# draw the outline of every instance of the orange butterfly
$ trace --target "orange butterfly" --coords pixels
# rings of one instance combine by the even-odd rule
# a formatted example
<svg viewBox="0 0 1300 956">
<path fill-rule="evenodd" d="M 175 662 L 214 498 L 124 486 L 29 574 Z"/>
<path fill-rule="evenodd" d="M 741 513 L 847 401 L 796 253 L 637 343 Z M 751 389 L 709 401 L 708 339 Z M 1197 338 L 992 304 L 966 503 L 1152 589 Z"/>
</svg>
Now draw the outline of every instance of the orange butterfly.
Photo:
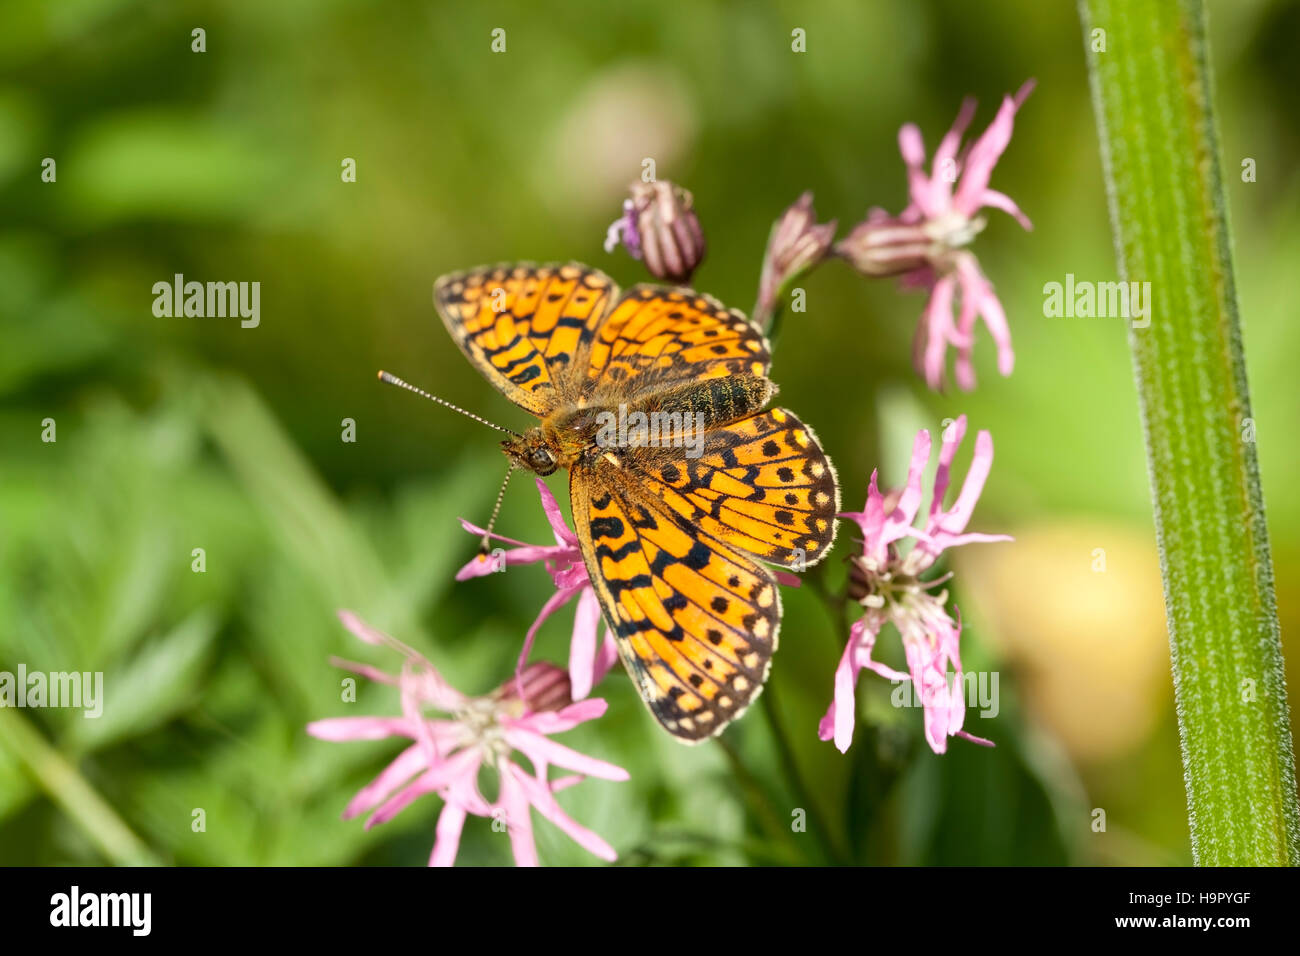
<svg viewBox="0 0 1300 956">
<path fill-rule="evenodd" d="M 787 409 L 763 410 L 776 388 L 767 378 L 771 352 L 767 341 L 743 314 L 689 289 L 639 285 L 622 294 L 608 276 L 580 264 L 536 266 L 520 264 L 485 267 L 442 277 L 435 285 L 435 303 L 452 337 L 471 361 L 510 400 L 542 420 L 539 425 L 501 444 L 510 461 L 541 476 L 569 469 L 572 516 L 586 567 L 626 668 L 655 717 L 677 738 L 691 743 L 715 734 L 741 714 L 763 687 L 777 642 L 781 608 L 774 572 L 763 561 L 799 568 L 820 561 L 833 541 L 839 491 L 833 467 L 809 428 Z"/>
</svg>

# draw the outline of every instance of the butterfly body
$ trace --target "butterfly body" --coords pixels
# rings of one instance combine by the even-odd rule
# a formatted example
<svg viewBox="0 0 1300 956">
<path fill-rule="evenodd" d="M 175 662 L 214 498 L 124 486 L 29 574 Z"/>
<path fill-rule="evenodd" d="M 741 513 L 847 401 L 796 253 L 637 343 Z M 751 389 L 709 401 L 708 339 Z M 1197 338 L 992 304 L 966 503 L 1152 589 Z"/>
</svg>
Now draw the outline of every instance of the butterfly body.
<svg viewBox="0 0 1300 956">
<path fill-rule="evenodd" d="M 541 475 L 568 469 L 573 522 L 591 582 L 629 673 L 656 719 L 678 739 L 690 742 L 715 734 L 743 711 L 764 685 L 782 615 L 774 572 L 764 562 L 800 569 L 820 560 L 831 545 L 840 498 L 834 472 L 811 430 L 787 409 L 765 409 L 776 389 L 767 376 L 771 353 L 765 339 L 742 314 L 694 291 L 641 285 L 621 293 L 605 275 L 577 264 L 551 266 L 507 265 L 444 276 L 435 286 L 435 303 L 455 342 L 496 388 L 541 421 L 501 446 L 515 464 Z"/>
<path fill-rule="evenodd" d="M 518 466 L 543 476 L 581 463 L 593 467 L 599 457 L 616 464 L 618 457 L 612 449 L 631 443 L 640 447 L 668 449 L 660 458 L 671 459 L 681 456 L 677 449 L 691 447 L 710 429 L 733 423 L 762 408 L 775 391 L 775 386 L 763 376 L 743 375 L 722 379 L 674 384 L 640 390 L 632 403 L 616 389 L 588 400 L 561 406 L 537 426 L 501 443 L 504 453 Z M 638 415 L 645 416 L 645 425 L 640 431 L 634 426 L 630 438 L 627 421 L 639 422 Z"/>
</svg>

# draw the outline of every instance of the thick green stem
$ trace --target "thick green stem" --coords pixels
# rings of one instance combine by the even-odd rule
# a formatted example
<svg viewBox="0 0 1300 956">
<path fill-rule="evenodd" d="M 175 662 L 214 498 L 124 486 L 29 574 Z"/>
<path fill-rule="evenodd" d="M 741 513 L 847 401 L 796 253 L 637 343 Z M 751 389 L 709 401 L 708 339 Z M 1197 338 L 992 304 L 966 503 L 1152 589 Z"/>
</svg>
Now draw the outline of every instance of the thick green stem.
<svg viewBox="0 0 1300 956">
<path fill-rule="evenodd" d="M 1300 863 L 1300 820 L 1273 577 L 1257 463 L 1211 94 L 1204 5 L 1200 0 L 1079 0 L 1121 279 L 1145 289 L 1148 314 L 1131 322 L 1129 334 L 1145 435 L 1164 585 L 1194 860 L 1206 865 L 1276 865 Z"/>
</svg>

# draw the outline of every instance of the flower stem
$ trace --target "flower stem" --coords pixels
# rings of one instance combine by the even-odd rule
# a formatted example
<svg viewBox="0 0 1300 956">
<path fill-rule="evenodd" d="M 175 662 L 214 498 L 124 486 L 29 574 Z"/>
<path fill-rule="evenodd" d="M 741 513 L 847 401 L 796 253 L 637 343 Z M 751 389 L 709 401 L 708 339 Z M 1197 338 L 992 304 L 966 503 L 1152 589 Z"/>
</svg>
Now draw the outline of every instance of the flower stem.
<svg viewBox="0 0 1300 956">
<path fill-rule="evenodd" d="M 808 819 L 819 840 L 828 859 L 834 863 L 841 865 L 849 862 L 847 854 L 841 852 L 835 844 L 831 830 L 798 765 L 793 749 L 785 732 L 774 687 L 775 681 L 769 678 L 759 702 L 777 746 L 778 756 L 789 786 L 806 811 Z"/>
<path fill-rule="evenodd" d="M 1194 860 L 1201 865 L 1279 865 L 1300 863 L 1300 822 L 1272 569 L 1254 441 L 1208 65 L 1205 9 L 1202 0 L 1079 0 L 1121 279 L 1146 284 L 1149 312 L 1131 323 L 1129 335 L 1145 435 L 1164 585 Z"/>
<path fill-rule="evenodd" d="M 731 739 L 724 734 L 715 738 L 726 758 L 741 790 L 762 827 L 775 842 L 780 844 L 779 855 L 793 861 L 800 859 L 800 849 L 795 843 L 792 833 L 783 821 L 763 787 L 745 764 Z"/>
<path fill-rule="evenodd" d="M 53 802 L 59 805 L 99 849 L 106 859 L 116 865 L 159 865 L 160 861 L 73 766 L 47 742 L 37 729 L 14 710 L 0 708 L 0 740 L 20 761 Z"/>
</svg>

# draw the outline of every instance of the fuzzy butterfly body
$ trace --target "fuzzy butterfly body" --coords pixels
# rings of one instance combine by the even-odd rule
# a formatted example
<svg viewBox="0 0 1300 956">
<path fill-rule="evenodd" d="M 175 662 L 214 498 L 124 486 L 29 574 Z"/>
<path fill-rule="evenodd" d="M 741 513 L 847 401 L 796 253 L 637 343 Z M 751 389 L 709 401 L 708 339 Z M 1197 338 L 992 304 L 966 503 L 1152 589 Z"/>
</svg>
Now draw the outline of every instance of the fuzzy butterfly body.
<svg viewBox="0 0 1300 956">
<path fill-rule="evenodd" d="M 442 277 L 435 285 L 435 303 L 450 333 L 467 357 L 506 397 L 541 420 L 537 426 L 501 444 L 513 462 L 541 475 L 569 469 L 573 521 L 587 570 L 628 672 L 657 720 L 679 740 L 698 741 L 716 733 L 741 714 L 762 688 L 776 644 L 782 608 L 771 563 L 796 567 L 820 561 L 832 543 L 840 496 L 833 469 L 811 430 L 785 408 L 764 409 L 776 389 L 767 378 L 771 352 L 765 338 L 742 314 L 689 289 L 639 285 L 621 293 L 608 276 L 580 264 L 537 266 L 523 264 L 481 268 Z"/>
</svg>

